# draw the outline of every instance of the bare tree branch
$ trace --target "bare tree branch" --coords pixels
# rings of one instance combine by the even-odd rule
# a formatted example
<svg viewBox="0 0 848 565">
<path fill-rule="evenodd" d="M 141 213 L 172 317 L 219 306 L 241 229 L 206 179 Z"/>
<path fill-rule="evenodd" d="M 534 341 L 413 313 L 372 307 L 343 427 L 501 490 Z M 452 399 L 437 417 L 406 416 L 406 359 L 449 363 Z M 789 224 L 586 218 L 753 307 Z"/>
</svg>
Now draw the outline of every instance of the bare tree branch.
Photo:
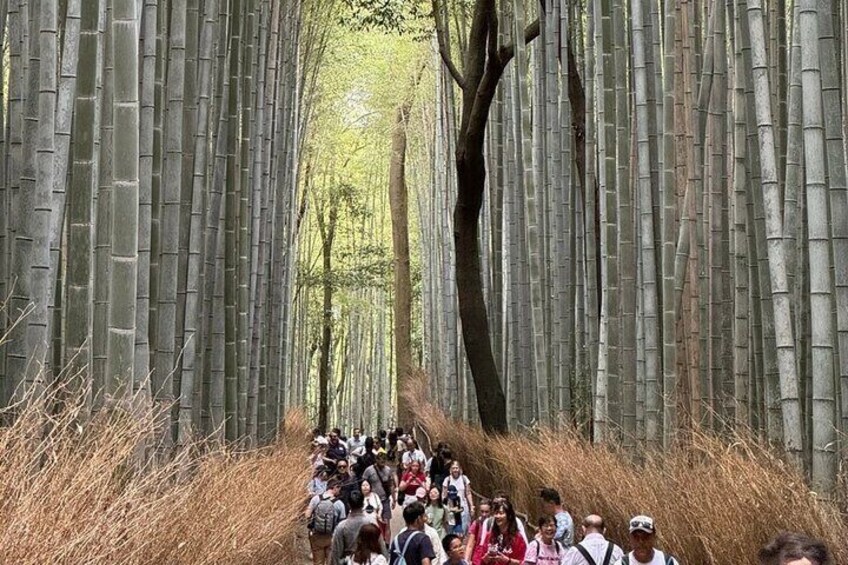
<svg viewBox="0 0 848 565">
<path fill-rule="evenodd" d="M 446 67 L 460 88 L 464 89 L 466 82 L 461 73 L 452 60 L 445 37 L 444 26 L 441 16 L 441 10 L 438 0 L 432 0 L 437 39 L 439 47 L 439 53 Z"/>
<path fill-rule="evenodd" d="M 540 23 L 538 19 L 525 28 L 524 41 L 526 45 L 538 37 L 540 33 Z M 504 66 L 513 58 L 515 50 L 515 44 L 510 44 L 500 47 L 499 54 L 500 64 Z"/>
<path fill-rule="evenodd" d="M 498 36 L 499 24 L 497 11 L 493 10 L 490 14 L 489 20 L 488 41 L 488 58 L 497 60 L 496 59 L 498 55 Z"/>
</svg>

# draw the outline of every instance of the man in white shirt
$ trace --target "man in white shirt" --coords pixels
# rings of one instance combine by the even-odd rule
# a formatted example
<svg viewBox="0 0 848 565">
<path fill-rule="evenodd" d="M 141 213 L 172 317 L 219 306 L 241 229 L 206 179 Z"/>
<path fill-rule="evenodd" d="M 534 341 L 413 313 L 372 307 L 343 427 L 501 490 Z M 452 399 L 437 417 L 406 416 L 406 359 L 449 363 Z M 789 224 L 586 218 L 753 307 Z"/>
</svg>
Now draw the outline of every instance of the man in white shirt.
<svg viewBox="0 0 848 565">
<path fill-rule="evenodd" d="M 569 549 L 563 560 L 562 565 L 609 565 L 618 561 L 623 557 L 623 550 L 617 545 L 605 539 L 605 527 L 603 519 L 597 515 L 590 515 L 585 517 L 582 524 L 583 540 L 578 544 Z"/>
<path fill-rule="evenodd" d="M 410 437 L 405 442 L 406 451 L 403 452 L 402 459 L 402 466 L 405 471 L 409 466 L 413 461 L 418 461 L 423 469 L 426 462 L 426 457 L 422 450 L 420 449 L 416 440 Z"/>
<path fill-rule="evenodd" d="M 629 524 L 630 540 L 633 551 L 618 560 L 615 565 L 681 565 L 675 558 L 655 548 L 656 536 L 656 529 L 654 521 L 651 517 L 644 515 L 639 515 L 632 518 Z"/>
<path fill-rule="evenodd" d="M 352 463 L 355 464 L 359 456 L 364 453 L 364 449 L 365 437 L 361 435 L 361 430 L 358 428 L 354 428 L 352 437 L 348 438 L 347 445 L 351 460 Z"/>
</svg>

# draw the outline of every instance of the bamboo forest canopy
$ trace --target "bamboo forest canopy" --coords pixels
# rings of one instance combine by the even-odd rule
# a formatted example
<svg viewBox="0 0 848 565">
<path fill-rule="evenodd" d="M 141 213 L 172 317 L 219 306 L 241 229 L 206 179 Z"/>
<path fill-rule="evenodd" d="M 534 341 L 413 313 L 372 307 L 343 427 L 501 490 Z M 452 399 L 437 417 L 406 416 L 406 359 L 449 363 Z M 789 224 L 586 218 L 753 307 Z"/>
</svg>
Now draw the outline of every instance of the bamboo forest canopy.
<svg viewBox="0 0 848 565">
<path fill-rule="evenodd" d="M 62 0 L 0 0 L 3 88 L 0 170 L 0 296 L 8 297 L 0 319 L 0 402 L 11 407 L 28 391 L 90 383 L 88 410 L 100 411 L 129 396 L 161 410 L 157 449 L 167 454 L 200 436 L 253 445 L 273 440 L 287 410 L 302 405 L 321 426 L 380 428 L 415 420 L 404 388 L 426 378 L 428 400 L 451 415 L 497 432 L 546 425 L 575 428 L 594 441 L 619 444 L 637 455 L 649 449 L 672 449 L 697 427 L 723 434 L 746 430 L 769 442 L 809 476 L 817 494 L 833 492 L 848 430 L 848 35 L 846 4 L 835 0 L 433 0 Z"/>
</svg>

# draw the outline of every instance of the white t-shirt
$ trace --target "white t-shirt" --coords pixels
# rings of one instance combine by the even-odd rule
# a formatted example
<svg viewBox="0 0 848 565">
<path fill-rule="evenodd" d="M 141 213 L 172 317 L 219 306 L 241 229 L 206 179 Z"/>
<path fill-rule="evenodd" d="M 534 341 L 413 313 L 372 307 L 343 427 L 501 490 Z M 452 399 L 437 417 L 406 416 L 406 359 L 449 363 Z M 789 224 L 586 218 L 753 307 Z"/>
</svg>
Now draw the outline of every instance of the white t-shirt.
<svg viewBox="0 0 848 565">
<path fill-rule="evenodd" d="M 364 562 L 360 562 L 355 560 L 352 556 L 347 557 L 345 563 L 348 565 L 389 565 L 386 559 L 383 555 L 376 553 L 372 553 L 368 560 Z"/>
<path fill-rule="evenodd" d="M 356 463 L 357 459 L 364 454 L 364 446 L 365 440 L 364 436 L 360 436 L 358 440 L 354 437 L 348 438 L 347 444 L 350 455 L 353 463 Z"/>
<path fill-rule="evenodd" d="M 382 503 L 379 496 L 376 493 L 372 492 L 364 499 L 363 509 L 366 517 L 370 519 L 373 518 L 373 523 L 377 524 L 377 518 L 382 516 Z M 369 513 L 369 506 L 371 507 L 371 511 Z"/>
<path fill-rule="evenodd" d="M 426 523 L 424 527 L 424 532 L 429 538 L 433 547 L 434 552 L 436 556 L 435 564 L 444 563 L 447 559 L 447 558 L 442 545 L 442 541 L 437 531 L 433 527 Z"/>
<path fill-rule="evenodd" d="M 589 533 L 584 538 L 579 545 L 583 546 L 589 553 L 596 563 L 602 563 L 608 547 L 608 541 L 600 533 Z M 572 547 L 568 551 L 563 561 L 562 565 L 586 565 L 585 559 L 576 547 Z M 621 559 L 623 555 L 622 549 L 613 543 L 613 551 L 611 555 L 611 563 L 615 563 Z"/>
<path fill-rule="evenodd" d="M 421 449 L 417 449 L 413 451 L 405 451 L 402 456 L 402 464 L 405 468 L 413 461 L 418 461 L 421 465 L 422 469 L 424 468 L 426 461 L 426 457 Z"/>
<path fill-rule="evenodd" d="M 455 479 L 450 474 L 443 482 L 443 489 L 448 489 L 449 486 L 454 486 L 460 499 L 463 510 L 468 511 L 468 506 L 466 493 L 466 489 L 470 483 L 469 479 L 464 474 Z"/>
<path fill-rule="evenodd" d="M 632 551 L 628 555 L 629 565 L 666 565 L 666 555 L 661 551 L 655 549 L 653 559 L 648 562 L 642 562 L 637 560 Z M 679 565 L 679 562 L 672 557 L 669 562 L 670 565 Z M 622 559 L 617 560 L 614 565 L 621 565 Z"/>
</svg>

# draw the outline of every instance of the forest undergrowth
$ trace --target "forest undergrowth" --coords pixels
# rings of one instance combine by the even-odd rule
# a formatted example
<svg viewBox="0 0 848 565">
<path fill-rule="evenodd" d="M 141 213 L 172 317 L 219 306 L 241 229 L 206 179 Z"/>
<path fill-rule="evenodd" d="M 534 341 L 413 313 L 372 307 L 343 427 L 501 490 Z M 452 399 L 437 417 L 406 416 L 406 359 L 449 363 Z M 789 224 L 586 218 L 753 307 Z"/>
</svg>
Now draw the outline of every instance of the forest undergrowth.
<svg viewBox="0 0 848 565">
<path fill-rule="evenodd" d="M 309 478 L 308 426 L 304 415 L 297 411 L 287 414 L 280 440 L 266 448 L 239 451 L 202 442 L 180 449 L 180 454 L 163 462 L 149 451 L 155 432 L 156 414 L 137 397 L 118 403 L 106 401 L 105 408 L 90 417 L 83 417 L 86 392 L 62 387 L 29 394 L 3 415 L 6 422 L 14 422 L 0 429 L 0 554 L 3 562 L 23 564 L 64 563 L 111 564 L 188 563 L 263 564 L 293 562 L 297 557 L 295 537 L 302 528 L 299 519 L 304 501 L 299 495 Z"/>
<path fill-rule="evenodd" d="M 670 452 L 646 452 L 639 462 L 619 448 L 594 445 L 574 430 L 557 430 L 541 427 L 528 434 L 492 437 L 474 426 L 452 420 L 428 400 L 426 379 L 419 379 L 404 392 L 418 420 L 433 442 L 446 441 L 477 492 L 488 497 L 499 489 L 509 493 L 517 509 L 536 517 L 540 509 L 539 490 L 544 486 L 556 487 L 577 524 L 588 513 L 599 513 L 606 521 L 609 537 L 626 547 L 628 519 L 637 514 L 650 514 L 657 521 L 659 545 L 686 563 L 700 565 L 757 565 L 757 550 L 780 530 L 801 531 L 826 541 L 837 563 L 848 563 L 848 525 L 834 506 L 819 501 L 805 483 L 803 476 L 785 463 L 771 449 L 751 437 L 719 438 L 713 434 L 693 432 L 686 443 Z"/>
</svg>

